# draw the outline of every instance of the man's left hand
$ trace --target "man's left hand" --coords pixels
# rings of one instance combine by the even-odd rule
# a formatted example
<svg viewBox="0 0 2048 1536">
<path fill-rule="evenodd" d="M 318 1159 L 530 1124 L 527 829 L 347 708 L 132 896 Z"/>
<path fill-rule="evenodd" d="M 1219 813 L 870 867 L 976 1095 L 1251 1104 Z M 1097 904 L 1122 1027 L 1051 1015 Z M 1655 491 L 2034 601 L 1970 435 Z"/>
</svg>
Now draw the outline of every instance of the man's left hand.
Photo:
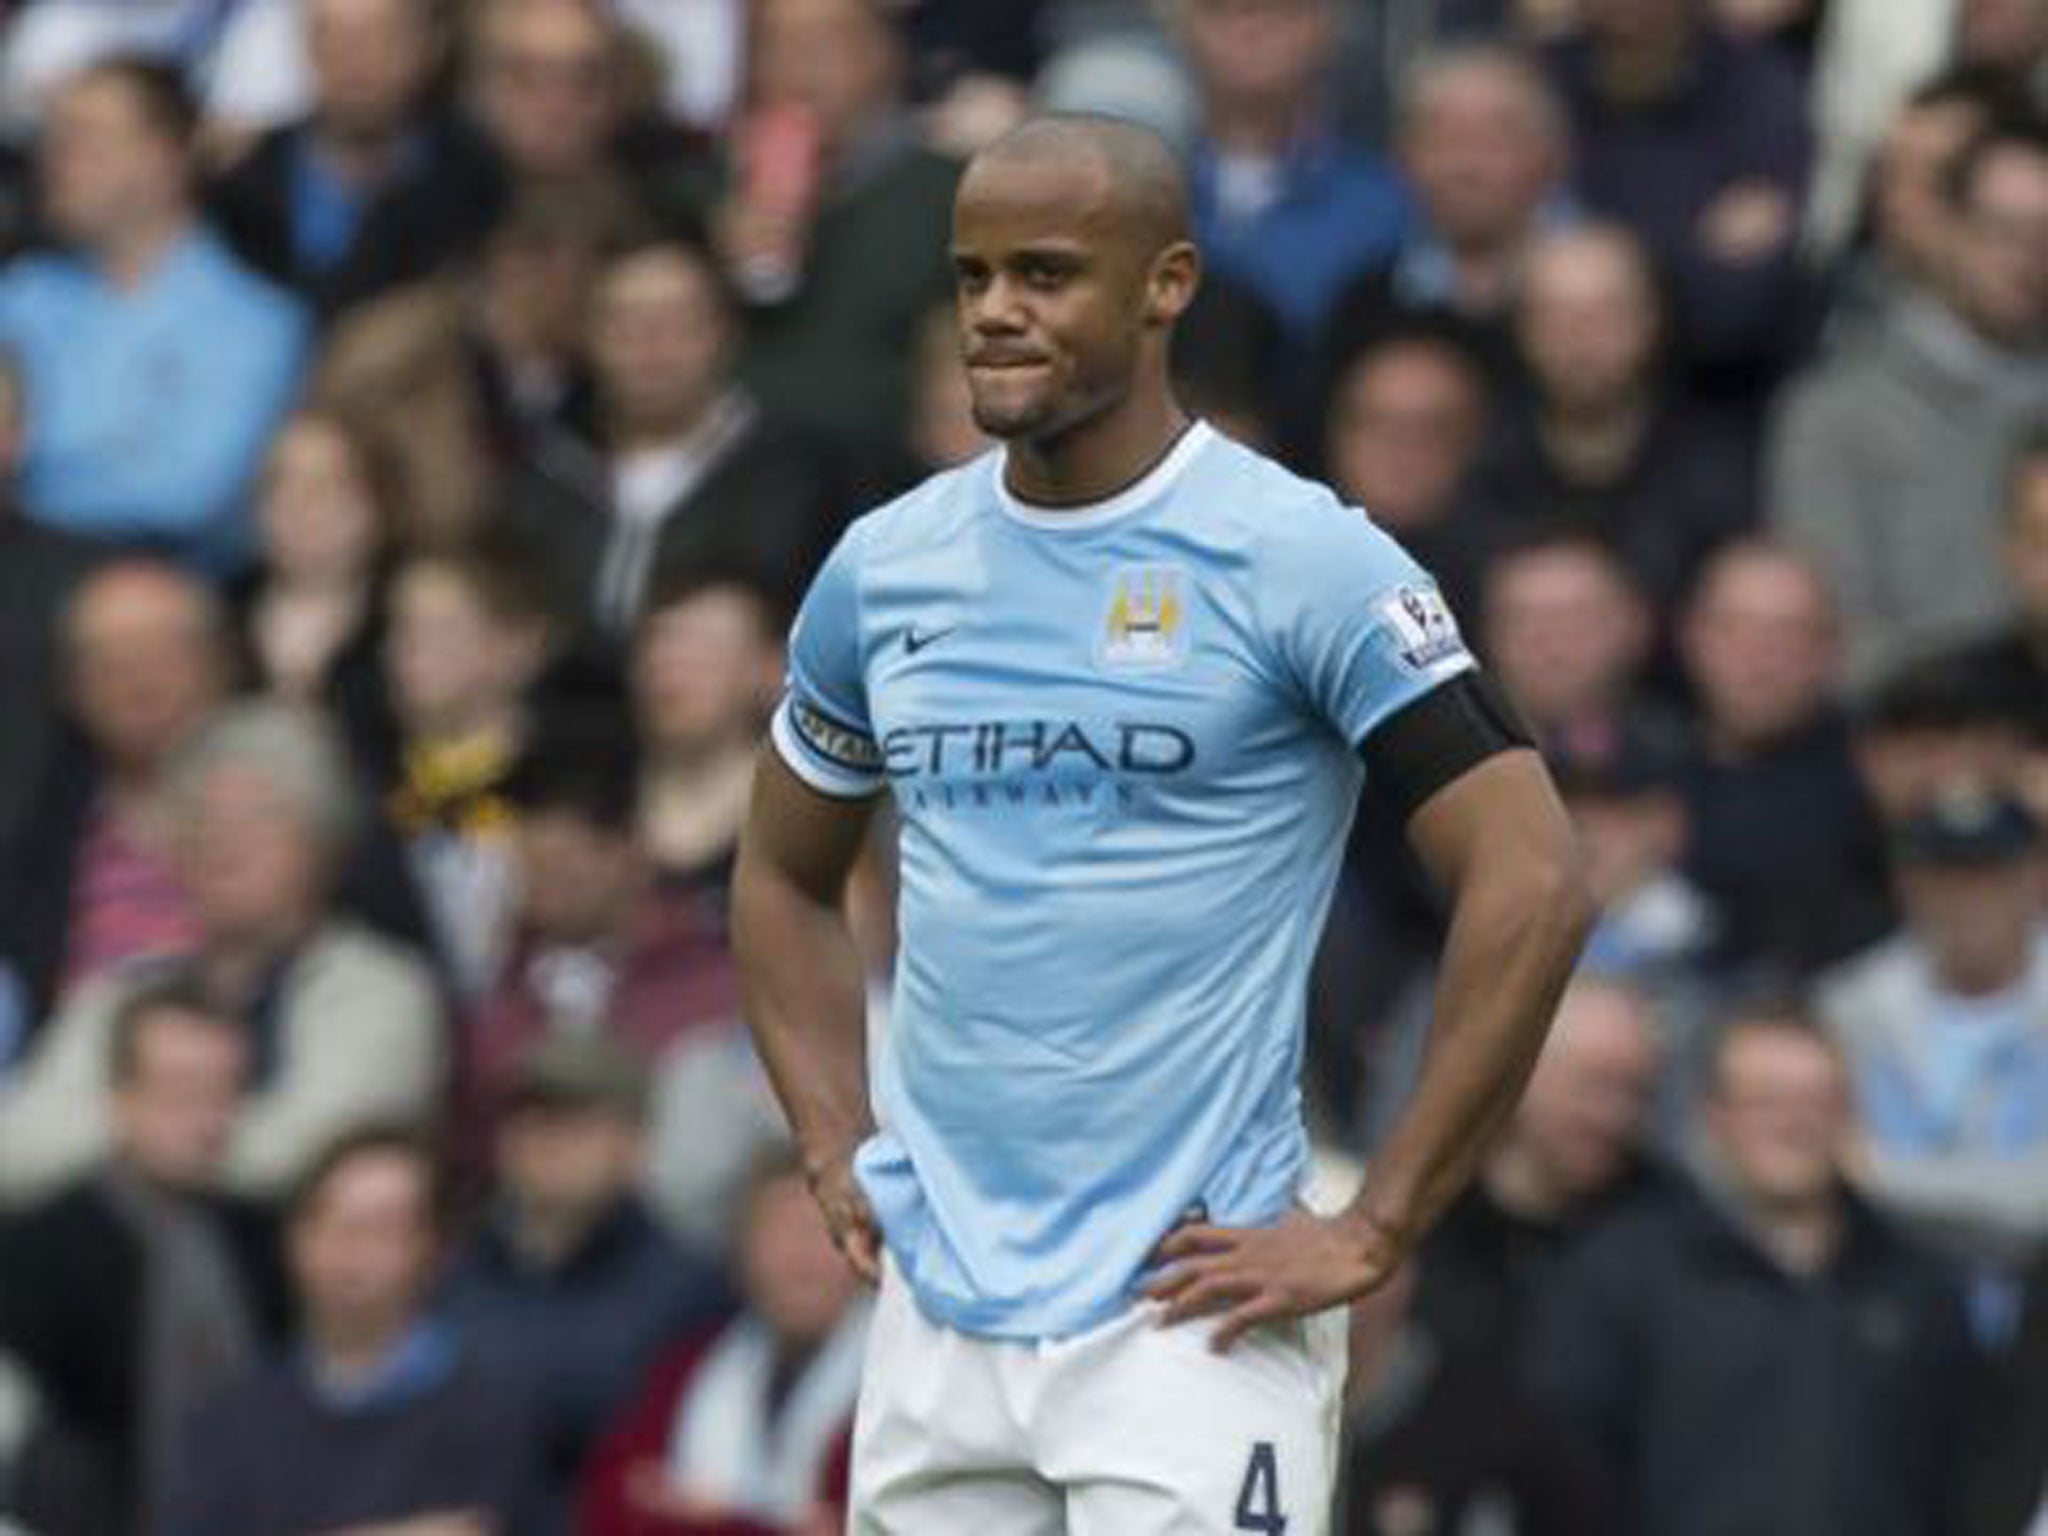
<svg viewBox="0 0 2048 1536">
<path fill-rule="evenodd" d="M 1248 1330 L 1261 1324 L 1310 1314 L 1360 1297 L 1387 1281 L 1405 1257 L 1405 1247 L 1363 1218 L 1350 1213 L 1324 1217 L 1293 1211 L 1270 1227 L 1229 1228 L 1203 1224 L 1186 1224 L 1169 1233 L 1156 1250 L 1164 1269 L 1143 1289 L 1146 1297 L 1163 1304 L 1162 1326 L 1222 1314 L 1210 1343 L 1222 1353 Z"/>
</svg>

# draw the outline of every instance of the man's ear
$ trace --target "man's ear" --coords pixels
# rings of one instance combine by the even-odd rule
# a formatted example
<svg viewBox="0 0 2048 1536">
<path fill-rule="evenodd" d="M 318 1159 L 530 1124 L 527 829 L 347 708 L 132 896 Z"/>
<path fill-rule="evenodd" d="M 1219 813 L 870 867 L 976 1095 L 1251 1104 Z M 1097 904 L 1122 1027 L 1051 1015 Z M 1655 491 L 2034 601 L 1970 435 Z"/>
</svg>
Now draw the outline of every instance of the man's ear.
<svg viewBox="0 0 2048 1536">
<path fill-rule="evenodd" d="M 1181 240 L 1168 245 L 1153 258 L 1148 274 L 1145 319 L 1150 326 L 1168 326 L 1177 321 L 1190 305 L 1199 286 L 1201 271 L 1200 255 L 1191 241 Z"/>
</svg>

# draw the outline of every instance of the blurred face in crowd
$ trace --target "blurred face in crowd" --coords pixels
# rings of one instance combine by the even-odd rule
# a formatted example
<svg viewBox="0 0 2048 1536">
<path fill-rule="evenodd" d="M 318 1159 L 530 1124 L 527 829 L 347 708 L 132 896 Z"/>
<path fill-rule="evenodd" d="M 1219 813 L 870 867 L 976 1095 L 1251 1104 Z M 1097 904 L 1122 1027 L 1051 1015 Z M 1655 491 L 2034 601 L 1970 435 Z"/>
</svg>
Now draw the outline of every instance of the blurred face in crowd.
<svg viewBox="0 0 2048 1536">
<path fill-rule="evenodd" d="M 1580 981 L 1568 987 L 1507 1137 L 1509 1154 L 1530 1169 L 1537 1182 L 1563 1209 L 1598 1194 L 1623 1173 L 1640 1139 L 1659 1063 L 1647 1007 L 1638 993 L 1606 982 Z"/>
<path fill-rule="evenodd" d="M 314 924 L 321 908 L 330 854 L 311 825 L 305 808 L 258 763 L 226 759 L 215 764 L 190 787 L 189 800 L 180 807 L 177 867 L 209 941 L 273 946 L 299 938 Z"/>
<path fill-rule="evenodd" d="M 592 362 L 614 437 L 626 442 L 658 441 L 685 433 L 698 423 L 726 386 L 730 326 L 714 278 L 703 257 L 685 248 L 663 246 L 639 252 L 613 263 L 598 278 L 593 299 L 591 338 Z"/>
<path fill-rule="evenodd" d="M 1858 771 L 1885 821 L 1897 822 L 1926 803 L 1942 787 L 1960 781 L 1984 783 L 2009 783 L 2020 759 L 2020 742 L 2007 725 L 1987 721 L 1947 728 L 1926 727 L 1865 729 L 1854 742 Z"/>
<path fill-rule="evenodd" d="M 1659 340 L 1659 305 L 1641 249 L 1627 233 L 1614 229 L 1591 229 L 1544 237 L 1532 249 L 1524 275 L 1516 320 L 1518 344 L 1548 407 L 1571 417 L 1600 417 L 1642 404 Z"/>
<path fill-rule="evenodd" d="M 1634 52 L 1661 52 L 1689 38 L 1703 13 L 1702 0 L 1581 0 L 1584 24 L 1595 40 L 1615 50 Z"/>
<path fill-rule="evenodd" d="M 87 248 L 99 247 L 131 229 L 169 218 L 184 207 L 190 165 L 183 144 L 150 118 L 132 84 L 112 75 L 88 71 L 58 94 L 51 105 L 40 142 L 38 166 L 46 216 L 54 233 Z"/>
<path fill-rule="evenodd" d="M 744 1220 L 739 1256 L 740 1279 L 748 1305 L 786 1344 L 815 1344 L 828 1336 L 858 1292 L 859 1282 L 832 1242 L 822 1216 L 800 1177 L 791 1174 L 770 1178 L 753 1191 Z"/>
<path fill-rule="evenodd" d="M 110 1125 L 120 1161 L 157 1187 L 196 1191 L 214 1183 L 240 1108 L 249 1050 L 239 1026 L 230 1020 L 191 1013 L 178 1006 L 167 1004 L 150 1007 L 136 1022 L 131 1059 L 110 1095 Z"/>
<path fill-rule="evenodd" d="M 1494 250 L 1524 237 L 1542 204 L 1557 190 L 1566 166 L 1566 145 L 1562 114 L 1539 77 L 1530 69 L 1509 59 L 1486 56 L 1445 62 L 1419 79 L 1402 127 L 1399 150 L 1402 166 L 1426 209 L 1432 230 L 1456 249 Z"/>
<path fill-rule="evenodd" d="M 920 463 L 934 470 L 954 466 L 975 457 L 989 446 L 990 440 L 974 422 L 971 395 L 961 361 L 954 317 L 949 306 L 929 315 L 917 333 L 917 366 L 912 401 L 911 448 Z"/>
<path fill-rule="evenodd" d="M 1415 340 L 1381 347 L 1362 355 L 1344 374 L 1333 401 L 1328 446 L 1330 473 L 1343 494 L 1396 534 L 1429 526 L 1451 512 L 1454 498 L 1473 461 L 1485 424 L 1485 386 L 1475 367 L 1442 343 Z"/>
<path fill-rule="evenodd" d="M 1640 602 L 1611 558 L 1593 546 L 1567 543 L 1506 554 L 1487 575 L 1483 613 L 1488 652 L 1495 672 L 1514 699 L 1540 729 L 1613 705 L 1624 690 L 1643 657 L 1648 625 Z"/>
<path fill-rule="evenodd" d="M 456 567 L 430 559 L 414 560 L 400 573 L 393 586 L 385 660 L 399 717 L 414 732 L 458 731 L 479 723 L 479 717 L 515 702 L 537 665 L 543 644 L 539 626 L 520 626 L 494 615 L 469 579 Z"/>
<path fill-rule="evenodd" d="M 323 128 L 341 138 L 378 138 L 398 128 L 424 93 L 439 59 L 439 40 L 428 13 L 431 0 L 310 0 L 307 10 L 308 53 L 315 84 L 316 112 Z"/>
<path fill-rule="evenodd" d="M 368 1348 L 390 1341 L 409 1324 L 425 1294 L 438 1257 L 438 1235 L 433 1209 L 432 1174 L 419 1157 L 397 1149 L 362 1149 L 333 1167 L 293 1218 L 288 1232 L 287 1259 L 310 1334 L 328 1349 Z"/>
<path fill-rule="evenodd" d="M 600 1104 L 563 1104 L 536 1102 L 515 1107 L 505 1118 L 498 1137 L 497 1168 L 502 1189 L 528 1216 L 574 1228 L 606 1215 L 635 1187 L 641 1167 L 643 1140 L 637 1124 L 623 1108 Z"/>
<path fill-rule="evenodd" d="M 1875 210 L 1878 232 L 1890 258 L 1910 275 L 1931 280 L 1944 271 L 1950 251 L 1955 215 L 1942 194 L 1942 181 L 1957 155 L 1982 124 L 1982 109 L 1967 101 L 1938 101 L 1904 107 L 1893 121 L 1880 148 L 1875 169 Z"/>
<path fill-rule="evenodd" d="M 1968 995 L 1994 992 L 2014 984 L 2024 972 L 2034 927 L 2041 909 L 2040 870 L 2036 858 L 2022 856 L 1962 865 L 1907 861 L 1897 871 L 1898 889 L 1911 933 L 1924 949 L 1937 976 L 1952 990 Z"/>
<path fill-rule="evenodd" d="M 2048 630 L 2048 451 L 2030 453 L 2016 471 L 2010 489 L 2004 541 L 2004 566 L 2030 627 L 2037 631 Z"/>
<path fill-rule="evenodd" d="M 742 587 L 713 585 L 653 611 L 644 620 L 633 664 L 633 681 L 641 731 L 658 754 L 689 761 L 755 739 L 780 690 L 783 650 L 761 599 Z"/>
<path fill-rule="evenodd" d="M 753 8 L 754 44 L 752 62 L 753 97 L 758 105 L 800 107 L 814 119 L 827 146 L 843 146 L 892 105 L 897 97 L 901 67 L 894 34 L 873 0 L 759 0 Z"/>
<path fill-rule="evenodd" d="M 265 470 L 258 513 L 266 566 L 275 577 L 311 584 L 353 583 L 367 578 L 383 543 L 384 529 L 368 469 L 349 433 L 331 418 L 304 413 L 289 421 L 273 444 Z"/>
<path fill-rule="evenodd" d="M 1959 305 L 1972 324 L 1985 335 L 2011 345 L 2036 345 L 2048 323 L 2048 153 L 2031 146 L 2014 143 L 1997 145 L 1977 163 L 1963 199 L 1954 237 Z"/>
<path fill-rule="evenodd" d="M 605 164 L 618 123 L 621 86 L 621 47 L 618 35 L 592 0 L 486 0 L 476 57 L 474 95 L 485 129 L 521 177 L 555 181 L 598 172 Z"/>
<path fill-rule="evenodd" d="M 1704 1122 L 1725 1167 L 1744 1197 L 1766 1211 L 1797 1212 L 1832 1198 L 1838 1187 L 1840 1158 L 1851 1127 L 1851 1109 L 1845 1072 L 1837 1055 L 1825 1040 L 1799 1028 L 1756 1023 L 1734 1023 L 1719 1049 L 1715 1073 L 1706 1098 Z"/>
<path fill-rule="evenodd" d="M 2037 65 L 2048 50 L 2048 7 L 2035 0 L 1960 0 L 1956 8 L 1956 55 L 1960 61 L 2020 72 Z"/>
<path fill-rule="evenodd" d="M 506 226 L 487 239 L 483 255 L 480 292 L 488 332 L 503 345 L 518 349 L 519 354 L 564 359 L 583 355 L 590 319 L 590 296 L 598 266 L 598 254 L 591 240 L 569 229 Z"/>
<path fill-rule="evenodd" d="M 1603 908 L 1617 905 L 1675 867 L 1684 850 L 1688 826 L 1683 800 L 1673 789 L 1644 788 L 1625 794 L 1574 794 L 1566 804 L 1579 837 L 1586 862 L 1588 886 L 1597 905 Z"/>
<path fill-rule="evenodd" d="M 1709 727 L 1725 746 L 1746 747 L 1768 744 L 1812 719 L 1825 702 L 1835 680 L 1837 651 L 1833 612 L 1814 569 L 1796 553 L 1753 544 L 1728 550 L 1710 562 L 1680 632 L 1687 670 L 1701 698 Z"/>
<path fill-rule="evenodd" d="M 522 917 L 543 941 L 556 944 L 589 945 L 618 937 L 632 915 L 645 885 L 645 865 L 631 830 L 611 830 L 567 809 L 545 808 L 520 816 L 517 831 Z"/>
<path fill-rule="evenodd" d="M 1315 83 L 1328 70 L 1335 41 L 1334 7 L 1329 0 L 1183 0 L 1183 33 L 1188 56 L 1213 106 L 1225 109 L 1298 112 L 1311 104 Z"/>
<path fill-rule="evenodd" d="M 191 577 L 167 567 L 126 562 L 89 577 L 74 598 L 67 623 L 71 707 L 90 742 L 116 771 L 145 772 L 162 762 L 203 721 L 224 695 L 227 666 L 218 618 L 204 589 Z"/>
</svg>

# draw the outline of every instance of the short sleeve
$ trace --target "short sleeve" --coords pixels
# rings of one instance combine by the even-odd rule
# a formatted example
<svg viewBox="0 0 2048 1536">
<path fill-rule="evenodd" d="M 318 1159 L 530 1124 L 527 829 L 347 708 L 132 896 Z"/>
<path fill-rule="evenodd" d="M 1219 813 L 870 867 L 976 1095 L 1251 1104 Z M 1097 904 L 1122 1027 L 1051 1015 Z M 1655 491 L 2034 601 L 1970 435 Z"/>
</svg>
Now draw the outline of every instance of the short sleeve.
<svg viewBox="0 0 2048 1536">
<path fill-rule="evenodd" d="M 1331 503 L 1304 507 L 1280 541 L 1266 601 L 1282 657 L 1313 712 L 1321 716 L 1349 743 L 1358 747 L 1384 720 L 1442 683 L 1476 665 L 1433 578 L 1362 513 Z"/>
<path fill-rule="evenodd" d="M 817 574 L 803 602 L 790 637 L 786 691 L 773 719 L 771 733 L 776 749 L 791 771 L 820 793 L 843 798 L 859 798 L 875 793 L 885 784 L 881 752 L 874 738 L 863 672 L 856 562 L 860 524 L 856 524 L 838 543 Z"/>
</svg>

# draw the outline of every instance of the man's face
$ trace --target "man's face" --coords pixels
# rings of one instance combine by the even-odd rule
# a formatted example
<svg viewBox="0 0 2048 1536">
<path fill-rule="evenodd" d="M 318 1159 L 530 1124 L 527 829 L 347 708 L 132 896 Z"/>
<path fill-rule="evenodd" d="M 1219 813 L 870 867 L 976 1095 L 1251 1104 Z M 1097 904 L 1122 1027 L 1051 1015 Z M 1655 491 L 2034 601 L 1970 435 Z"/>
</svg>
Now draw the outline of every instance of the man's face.
<svg viewBox="0 0 2048 1536">
<path fill-rule="evenodd" d="M 312 0 L 308 14 L 308 52 L 315 83 L 318 114 L 330 129 L 344 136 L 383 133 L 402 121 L 423 92 L 436 61 L 436 40 L 428 28 L 425 0 Z"/>
<path fill-rule="evenodd" d="M 1644 269 L 1618 240 L 1599 237 L 1562 236 L 1539 249 L 1526 272 L 1517 317 L 1517 333 L 1523 354 L 1543 396 L 1563 410 L 1586 413 L 1617 409 L 1641 399 L 1657 342 L 1657 309 Z"/>
<path fill-rule="evenodd" d="M 1632 994 L 1604 986 L 1578 986 L 1568 991 L 1515 1117 L 1519 1143 L 1540 1162 L 1556 1188 L 1576 1201 L 1595 1195 L 1622 1173 L 1640 1139 L 1657 1065 L 1656 1049 L 1641 1004 Z"/>
<path fill-rule="evenodd" d="M 1682 647 L 1689 674 L 1702 697 L 1710 724 L 1736 741 L 1747 744 L 1769 741 L 1810 719 L 1821 707 L 1834 680 L 1836 655 L 1832 617 L 1811 571 L 1794 559 L 1766 554 L 1735 556 L 1713 568 L 1682 629 Z"/>
<path fill-rule="evenodd" d="M 1824 1043 L 1783 1028 L 1738 1028 L 1723 1046 L 1715 1080 L 1706 1104 L 1706 1125 L 1742 1195 L 1768 1208 L 1806 1205 L 1827 1195 L 1837 1184 L 1840 1158 L 1851 1122 L 1848 1092 L 1841 1064 Z"/>
<path fill-rule="evenodd" d="M 2004 542 L 2005 568 L 2030 627 L 2037 631 L 2048 630 L 2048 453 L 2033 454 L 2014 478 Z"/>
<path fill-rule="evenodd" d="M 121 1159 L 153 1184 L 172 1189 L 201 1189 L 213 1183 L 225 1154 L 240 1104 L 247 1065 L 248 1047 L 238 1031 L 220 1022 L 163 1006 L 138 1022 L 133 1062 L 126 1080 L 114 1087 L 111 1099 L 112 1134 Z"/>
<path fill-rule="evenodd" d="M 617 936 L 642 885 L 643 866 L 632 834 L 600 827 L 569 811 L 549 809 L 520 817 L 516 842 L 522 871 L 521 908 L 524 919 L 545 941 L 574 945 L 591 944 Z"/>
<path fill-rule="evenodd" d="M 592 359 L 607 409 L 620 424 L 649 433 L 684 430 L 695 424 L 723 388 L 726 356 L 726 321 L 710 276 L 700 263 L 684 253 L 663 248 L 642 253 L 614 265 L 597 282 L 592 315 Z"/>
<path fill-rule="evenodd" d="M 1593 550 L 1565 545 L 1517 554 L 1489 575 L 1485 607 L 1486 648 L 1504 686 L 1539 726 L 1550 726 L 1611 705 L 1640 661 L 1645 625 L 1637 602 L 1607 561 Z"/>
<path fill-rule="evenodd" d="M 139 769 L 158 764 L 205 719 L 221 698 L 226 666 L 202 597 L 187 578 L 164 570 L 130 568 L 102 573 L 81 591 L 69 620 L 69 646 L 72 708 L 91 743 L 111 763 Z"/>
<path fill-rule="evenodd" d="M 1339 388 L 1331 424 L 1330 457 L 1333 476 L 1347 497 L 1357 502 L 1379 523 L 1398 533 L 1429 526 L 1450 512 L 1453 498 L 1472 461 L 1484 422 L 1482 390 L 1472 370 L 1439 348 L 1417 345 L 1380 351 L 1354 365 Z"/>
<path fill-rule="evenodd" d="M 1875 203 L 1880 234 L 1898 260 L 1914 275 L 1927 279 L 1945 270 L 1956 221 L 1941 192 L 1942 177 L 1982 121 L 1982 111 L 1967 102 L 1937 102 L 1902 109 L 1884 139 L 1878 155 Z"/>
<path fill-rule="evenodd" d="M 1673 868 L 1684 850 L 1688 824 L 1682 799 L 1669 789 L 1646 789 L 1622 795 L 1573 795 L 1567 806 L 1580 838 L 1587 868 L 1587 882 L 1596 903 L 1604 909 L 1621 902 Z"/>
<path fill-rule="evenodd" d="M 814 117 L 828 146 L 843 145 L 864 123 L 891 103 L 897 92 L 898 67 L 894 40 L 872 0 L 765 0 L 754 8 L 753 91 L 760 104 L 799 106 Z"/>
<path fill-rule="evenodd" d="M 598 173 L 605 163 L 617 124 L 619 89 L 618 41 L 589 7 L 574 0 L 489 0 L 477 59 L 475 89 L 479 111 L 488 132 L 519 174 L 543 181 Z"/>
<path fill-rule="evenodd" d="M 386 643 L 386 666 L 400 718 L 415 729 L 431 730 L 507 700 L 520 690 L 538 649 L 536 639 L 493 615 L 463 576 L 450 567 L 429 561 L 415 564 L 402 573 L 393 587 L 391 624 Z"/>
<path fill-rule="evenodd" d="M 381 517 L 367 469 L 350 438 L 332 419 L 305 415 L 288 424 L 275 440 L 265 468 L 257 513 L 270 569 L 290 577 L 326 581 L 363 578 L 375 561 L 382 536 Z"/>
<path fill-rule="evenodd" d="M 1477 64 L 1448 71 L 1433 81 L 1402 128 L 1400 151 L 1403 168 L 1426 208 L 1433 229 L 1454 246 L 1490 247 L 1523 235 L 1564 171 L 1564 149 L 1557 127 L 1536 96 L 1537 84 L 1503 65 Z"/>
<path fill-rule="evenodd" d="M 1219 104 L 1301 103 L 1307 98 L 1318 75 L 1328 68 L 1334 37 L 1333 8 L 1328 0 L 1186 0 L 1184 34 L 1188 54 L 1206 91 Z"/>
<path fill-rule="evenodd" d="M 1159 318 L 1152 310 L 1153 261 L 1111 194 L 1108 171 L 1098 164 L 1037 157 L 977 160 L 965 175 L 955 204 L 953 252 L 961 340 L 977 426 L 995 438 L 1054 440 L 1112 409 L 1129 395 L 1148 330 Z"/>
<path fill-rule="evenodd" d="M 332 1338 L 376 1338 L 402 1328 L 426 1290 L 435 1261 L 437 1244 L 427 1172 L 415 1157 L 394 1151 L 361 1152 L 332 1170 L 308 1205 L 294 1218 L 288 1233 L 288 1263 L 309 1324 L 315 1334 Z"/>
<path fill-rule="evenodd" d="M 109 77 L 89 74 L 59 94 L 50 110 L 39 149 L 39 170 L 47 220 L 60 237 L 90 248 L 113 237 L 140 213 L 162 211 L 181 196 L 188 170 L 182 148 L 151 125 L 129 85 Z"/>
<path fill-rule="evenodd" d="M 780 688 L 782 647 L 767 629 L 758 601 L 739 589 L 712 587 L 648 615 L 634 656 L 634 685 L 642 728 L 657 750 L 689 757 L 754 737 Z"/>
<path fill-rule="evenodd" d="M 1908 864 L 1899 871 L 1898 886 L 1911 931 L 1942 980 L 1959 991 L 1982 992 L 2011 984 L 2023 972 L 2031 935 L 2042 903 L 2037 861 L 2015 857 L 1973 865 Z"/>
<path fill-rule="evenodd" d="M 306 823 L 304 812 L 269 774 L 250 763 L 229 761 L 217 764 L 199 784 L 177 832 L 177 867 L 207 934 L 213 939 L 260 942 L 294 937 L 320 905 L 326 865 L 323 848 Z"/>
<path fill-rule="evenodd" d="M 1960 299 L 1965 312 L 1982 333 L 2012 345 L 2036 344 L 2048 319 L 2048 156 L 2028 147 L 2010 144 L 1991 151 L 1976 168 L 1955 234 Z"/>
<path fill-rule="evenodd" d="M 505 1120 L 498 1140 L 498 1173 L 502 1190 L 527 1211 L 565 1220 L 594 1220 L 610 1210 L 634 1188 L 640 1169 L 643 1144 L 639 1130 L 625 1113 L 604 1105 L 561 1105 L 536 1103 L 515 1108 Z"/>
</svg>

